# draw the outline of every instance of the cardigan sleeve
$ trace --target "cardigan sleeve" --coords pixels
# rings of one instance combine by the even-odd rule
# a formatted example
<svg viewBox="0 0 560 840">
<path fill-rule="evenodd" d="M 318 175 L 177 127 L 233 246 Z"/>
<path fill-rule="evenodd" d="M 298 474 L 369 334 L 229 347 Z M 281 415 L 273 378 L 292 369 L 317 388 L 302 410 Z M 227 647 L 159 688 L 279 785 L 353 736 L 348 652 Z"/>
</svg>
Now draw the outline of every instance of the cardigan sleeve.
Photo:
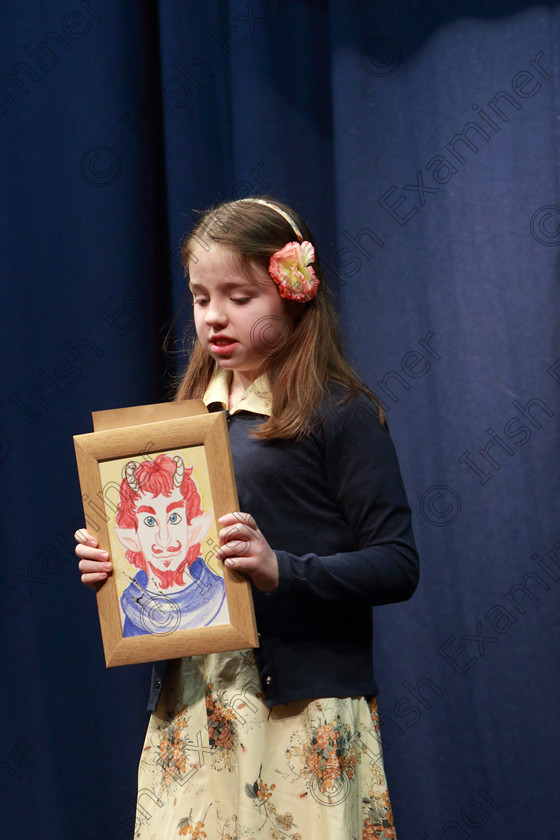
<svg viewBox="0 0 560 840">
<path fill-rule="evenodd" d="M 419 572 L 418 557 L 412 530 L 411 513 L 402 480 L 396 453 L 387 427 L 380 424 L 375 404 L 362 393 L 355 398 L 335 407 L 331 404 L 324 417 L 322 441 L 330 490 L 354 537 L 355 549 L 325 556 L 309 553 L 300 556 L 284 551 L 276 551 L 279 567 L 279 585 L 272 597 L 316 597 L 331 601 L 348 601 L 380 605 L 409 599 L 417 586 Z"/>
</svg>

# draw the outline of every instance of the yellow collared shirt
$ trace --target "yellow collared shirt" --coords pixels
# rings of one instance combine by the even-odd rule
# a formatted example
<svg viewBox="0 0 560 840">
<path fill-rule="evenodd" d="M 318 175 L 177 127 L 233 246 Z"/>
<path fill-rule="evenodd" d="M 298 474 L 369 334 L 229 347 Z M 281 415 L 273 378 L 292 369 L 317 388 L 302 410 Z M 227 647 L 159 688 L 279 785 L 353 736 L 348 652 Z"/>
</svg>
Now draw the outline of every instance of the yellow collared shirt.
<svg viewBox="0 0 560 840">
<path fill-rule="evenodd" d="M 272 401 L 268 379 L 265 374 L 255 380 L 245 391 L 235 406 L 231 409 L 230 415 L 243 410 L 270 416 L 272 412 Z M 227 409 L 229 402 L 229 371 L 219 368 L 213 375 L 203 397 L 204 402 L 207 407 L 214 403 L 220 404 L 223 409 Z"/>
</svg>

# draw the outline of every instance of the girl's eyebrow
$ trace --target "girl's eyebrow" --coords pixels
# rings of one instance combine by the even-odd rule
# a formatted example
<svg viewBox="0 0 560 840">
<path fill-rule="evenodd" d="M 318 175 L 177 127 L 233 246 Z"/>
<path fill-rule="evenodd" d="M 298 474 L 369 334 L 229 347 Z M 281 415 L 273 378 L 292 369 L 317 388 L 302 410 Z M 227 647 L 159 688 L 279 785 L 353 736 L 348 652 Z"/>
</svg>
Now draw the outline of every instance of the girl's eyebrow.
<svg viewBox="0 0 560 840">
<path fill-rule="evenodd" d="M 247 288 L 252 287 L 253 284 L 248 280 L 240 280 L 236 281 L 225 281 L 222 283 L 218 284 L 218 288 L 222 289 L 226 291 L 233 288 Z M 202 284 L 194 282 L 189 282 L 188 286 L 191 291 L 206 291 L 206 287 Z"/>
</svg>

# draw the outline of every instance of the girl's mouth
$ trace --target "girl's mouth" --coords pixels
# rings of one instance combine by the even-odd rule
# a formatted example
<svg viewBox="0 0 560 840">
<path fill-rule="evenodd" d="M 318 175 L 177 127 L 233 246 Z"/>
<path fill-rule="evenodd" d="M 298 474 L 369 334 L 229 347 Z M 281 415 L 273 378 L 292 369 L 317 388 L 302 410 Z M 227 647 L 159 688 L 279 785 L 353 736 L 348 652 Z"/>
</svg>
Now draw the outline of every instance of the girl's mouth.
<svg viewBox="0 0 560 840">
<path fill-rule="evenodd" d="M 231 352 L 235 347 L 238 343 L 236 340 L 225 337 L 223 338 L 210 339 L 210 346 L 211 352 L 219 354 Z"/>
</svg>

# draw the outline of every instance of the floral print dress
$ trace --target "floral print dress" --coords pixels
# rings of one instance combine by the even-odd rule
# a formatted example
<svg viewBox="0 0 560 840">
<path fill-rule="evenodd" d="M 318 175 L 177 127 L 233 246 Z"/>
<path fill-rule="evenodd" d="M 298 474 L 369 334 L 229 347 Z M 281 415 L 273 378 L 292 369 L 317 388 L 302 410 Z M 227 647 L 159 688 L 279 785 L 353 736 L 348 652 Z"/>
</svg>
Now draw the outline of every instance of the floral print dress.
<svg viewBox="0 0 560 840">
<path fill-rule="evenodd" d="M 135 840 L 170 840 L 183 837 L 193 840 L 257 840 L 395 840 L 396 836 L 384 772 L 376 703 L 360 698 L 333 698 L 298 701 L 267 708 L 252 650 L 184 658 L 172 663 L 155 713 L 151 717 L 139 767 L 139 786 Z"/>
</svg>

